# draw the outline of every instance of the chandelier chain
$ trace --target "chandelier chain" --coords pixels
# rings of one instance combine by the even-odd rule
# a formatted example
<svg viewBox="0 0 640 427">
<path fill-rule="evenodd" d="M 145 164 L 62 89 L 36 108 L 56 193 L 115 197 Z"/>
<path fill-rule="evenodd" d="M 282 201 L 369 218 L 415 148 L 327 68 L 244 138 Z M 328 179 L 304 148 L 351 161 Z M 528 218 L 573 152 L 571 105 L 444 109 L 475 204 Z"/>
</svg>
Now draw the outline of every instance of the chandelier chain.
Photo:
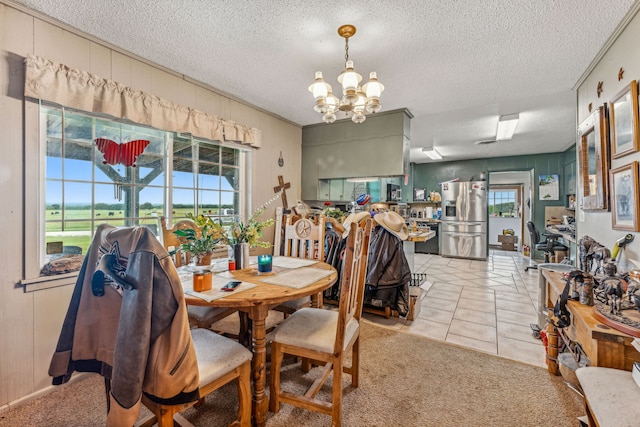
<svg viewBox="0 0 640 427">
<path fill-rule="evenodd" d="M 347 37 L 345 37 L 345 65 L 349 58 L 349 47 L 348 42 L 349 38 Z"/>
</svg>

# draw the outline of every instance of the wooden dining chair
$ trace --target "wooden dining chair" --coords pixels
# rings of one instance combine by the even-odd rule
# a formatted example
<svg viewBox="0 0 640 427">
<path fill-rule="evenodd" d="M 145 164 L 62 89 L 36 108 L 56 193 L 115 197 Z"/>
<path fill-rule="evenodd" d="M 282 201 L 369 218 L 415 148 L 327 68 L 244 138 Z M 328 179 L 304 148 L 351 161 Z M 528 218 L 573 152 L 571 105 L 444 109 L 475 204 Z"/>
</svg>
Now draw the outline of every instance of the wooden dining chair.
<svg viewBox="0 0 640 427">
<path fill-rule="evenodd" d="M 294 216 L 289 214 L 284 217 L 284 239 L 282 243 L 283 247 L 283 255 L 286 256 L 324 261 L 325 257 L 325 215 L 319 215 L 316 219 L 306 218 L 300 218 L 294 221 Z M 311 301 L 310 297 L 304 297 L 283 303 L 273 308 L 273 310 L 284 313 L 285 318 L 299 309 L 310 306 Z"/>
<path fill-rule="evenodd" d="M 97 283 L 103 283 L 107 277 L 122 289 L 122 302 L 117 310 L 109 303 L 117 292 L 100 292 L 82 299 L 99 298 L 116 314 L 117 339 L 108 341 L 114 348 L 103 349 L 105 353 L 113 355 L 113 369 L 105 369 L 105 384 L 108 397 L 108 421 L 122 425 L 128 417 L 129 406 L 115 407 L 116 396 L 126 396 L 126 402 L 135 399 L 135 385 L 141 388 L 141 402 L 153 413 L 152 417 L 141 421 L 136 425 L 165 427 L 174 426 L 174 415 L 186 408 L 203 404 L 206 396 L 236 379 L 239 404 L 237 418 L 231 425 L 235 427 L 248 427 L 251 423 L 251 370 L 252 352 L 237 342 L 203 328 L 188 329 L 185 311 L 185 301 L 179 276 L 172 262 L 167 261 L 167 254 L 149 229 L 143 226 L 118 228 L 101 226 L 90 248 L 92 259 L 100 259 L 83 267 L 83 274 L 90 278 L 92 292 Z M 122 346 L 118 340 L 126 340 L 129 333 L 138 333 L 136 343 Z M 119 252 L 107 251 L 103 256 L 92 255 L 109 246 L 118 246 Z M 188 383 L 190 388 L 177 389 L 176 384 Z M 127 264 L 121 264 L 121 256 L 128 260 Z M 143 346 L 146 337 L 149 341 L 148 347 Z M 157 304 L 155 297 L 163 302 Z"/>
<path fill-rule="evenodd" d="M 342 274 L 340 300 L 338 311 L 315 308 L 304 308 L 297 311 L 282 322 L 272 333 L 269 410 L 278 413 L 281 403 L 288 403 L 301 408 L 315 411 L 332 416 L 332 426 L 340 426 L 342 406 L 342 373 L 351 374 L 351 385 L 357 388 L 359 379 L 359 350 L 360 320 L 362 311 L 365 279 L 372 220 L 368 219 L 361 226 L 351 227 L 348 235 Z M 307 360 L 312 360 L 317 364 L 324 364 L 322 375 L 311 386 L 305 393 L 299 395 L 282 389 L 280 374 L 281 366 L 285 353 Z M 332 373 L 332 384 L 331 401 L 320 400 L 315 397 Z M 351 365 L 347 367 L 345 359 L 351 349 Z"/>
<path fill-rule="evenodd" d="M 179 245 L 184 242 L 181 237 L 177 236 L 174 232 L 180 229 L 191 229 L 198 230 L 197 224 L 190 220 L 182 220 L 175 223 L 173 227 L 167 229 L 165 217 L 160 217 L 160 227 L 162 231 L 164 248 L 169 252 L 172 247 L 178 250 L 174 256 L 174 260 L 176 267 L 188 264 L 192 256 L 188 253 L 182 253 L 179 249 Z M 238 311 L 231 308 L 200 306 L 188 305 L 187 309 L 190 324 L 195 327 L 210 329 L 213 324 Z M 230 334 L 233 338 L 237 338 L 237 336 Z"/>
<path fill-rule="evenodd" d="M 251 423 L 251 367 L 252 353 L 241 344 L 206 329 L 198 328 L 191 331 L 193 341 L 198 362 L 198 371 L 200 383 L 199 392 L 201 399 L 196 402 L 173 405 L 156 401 L 145 394 L 142 397 L 142 402 L 154 415 L 137 426 L 142 427 L 150 427 L 156 425 L 160 427 L 173 427 L 175 421 L 182 426 L 191 425 L 178 413 L 189 407 L 202 405 L 205 397 L 221 387 L 235 380 L 238 381 L 237 388 L 239 405 L 237 418 L 229 427 L 249 427 Z"/>
</svg>

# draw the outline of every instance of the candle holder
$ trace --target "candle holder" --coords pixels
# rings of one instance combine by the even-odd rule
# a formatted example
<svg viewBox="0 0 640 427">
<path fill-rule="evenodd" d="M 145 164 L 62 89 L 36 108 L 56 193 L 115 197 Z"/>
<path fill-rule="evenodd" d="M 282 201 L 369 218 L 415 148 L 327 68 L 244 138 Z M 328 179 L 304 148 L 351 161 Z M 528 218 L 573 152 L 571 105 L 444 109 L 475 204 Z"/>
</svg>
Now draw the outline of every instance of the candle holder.
<svg viewBox="0 0 640 427">
<path fill-rule="evenodd" d="M 272 271 L 272 256 L 270 255 L 259 255 L 258 258 L 258 272 L 261 273 L 268 273 Z"/>
<path fill-rule="evenodd" d="M 193 287 L 194 291 L 199 292 L 207 291 L 212 289 L 212 275 L 211 271 L 204 271 L 200 272 L 194 272 L 193 277 Z"/>
</svg>

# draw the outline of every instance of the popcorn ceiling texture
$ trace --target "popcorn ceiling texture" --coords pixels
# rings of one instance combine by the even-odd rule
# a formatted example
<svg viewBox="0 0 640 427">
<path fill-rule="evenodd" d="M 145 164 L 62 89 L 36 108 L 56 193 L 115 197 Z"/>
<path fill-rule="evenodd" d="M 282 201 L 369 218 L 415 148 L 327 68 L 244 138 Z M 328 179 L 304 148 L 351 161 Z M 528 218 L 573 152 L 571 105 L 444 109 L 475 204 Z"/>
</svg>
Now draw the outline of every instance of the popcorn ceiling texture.
<svg viewBox="0 0 640 427">
<path fill-rule="evenodd" d="M 176 71 L 301 125 L 320 122 L 320 115 L 313 111 L 311 95 L 306 91 L 316 71 L 323 71 L 325 79 L 336 89 L 339 85 L 335 79 L 344 66 L 344 41 L 337 33 L 337 28 L 344 23 L 354 24 L 358 31 L 349 41 L 349 55 L 366 82 L 369 71 L 377 71 L 379 80 L 388 88 L 381 99 L 384 111 L 408 107 L 418 123 L 415 132 L 431 126 L 419 123 L 422 117 L 467 109 L 486 113 L 463 118 L 469 127 L 486 116 L 521 111 L 527 100 L 569 92 L 633 4 L 633 0 L 542 0 L 468 0 L 450 1 L 422 0 L 349 2 L 330 0 L 315 2 L 284 0 L 192 0 L 188 1 L 112 0 L 17 0 L 23 4 L 128 51 Z M 473 127 L 477 139 L 489 139 L 495 131 L 495 117 L 489 126 Z M 572 109 L 561 112 L 575 121 L 575 96 Z M 575 137 L 575 125 L 573 121 L 566 134 Z M 412 146 L 418 137 L 412 128 Z"/>
</svg>

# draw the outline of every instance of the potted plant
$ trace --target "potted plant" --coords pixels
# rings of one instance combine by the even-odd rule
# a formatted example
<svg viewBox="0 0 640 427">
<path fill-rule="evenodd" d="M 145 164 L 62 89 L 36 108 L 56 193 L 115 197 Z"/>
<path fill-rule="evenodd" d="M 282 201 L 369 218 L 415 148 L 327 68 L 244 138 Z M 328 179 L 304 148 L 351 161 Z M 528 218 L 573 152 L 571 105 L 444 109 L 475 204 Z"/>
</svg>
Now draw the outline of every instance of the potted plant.
<svg viewBox="0 0 640 427">
<path fill-rule="evenodd" d="M 180 245 L 179 249 L 187 253 L 190 253 L 197 265 L 209 265 L 211 261 L 211 255 L 215 250 L 221 240 L 215 223 L 209 218 L 202 215 L 195 216 L 191 213 L 186 216 L 194 221 L 199 230 L 188 228 L 173 231 L 177 236 L 184 238 L 185 242 Z"/>
</svg>

